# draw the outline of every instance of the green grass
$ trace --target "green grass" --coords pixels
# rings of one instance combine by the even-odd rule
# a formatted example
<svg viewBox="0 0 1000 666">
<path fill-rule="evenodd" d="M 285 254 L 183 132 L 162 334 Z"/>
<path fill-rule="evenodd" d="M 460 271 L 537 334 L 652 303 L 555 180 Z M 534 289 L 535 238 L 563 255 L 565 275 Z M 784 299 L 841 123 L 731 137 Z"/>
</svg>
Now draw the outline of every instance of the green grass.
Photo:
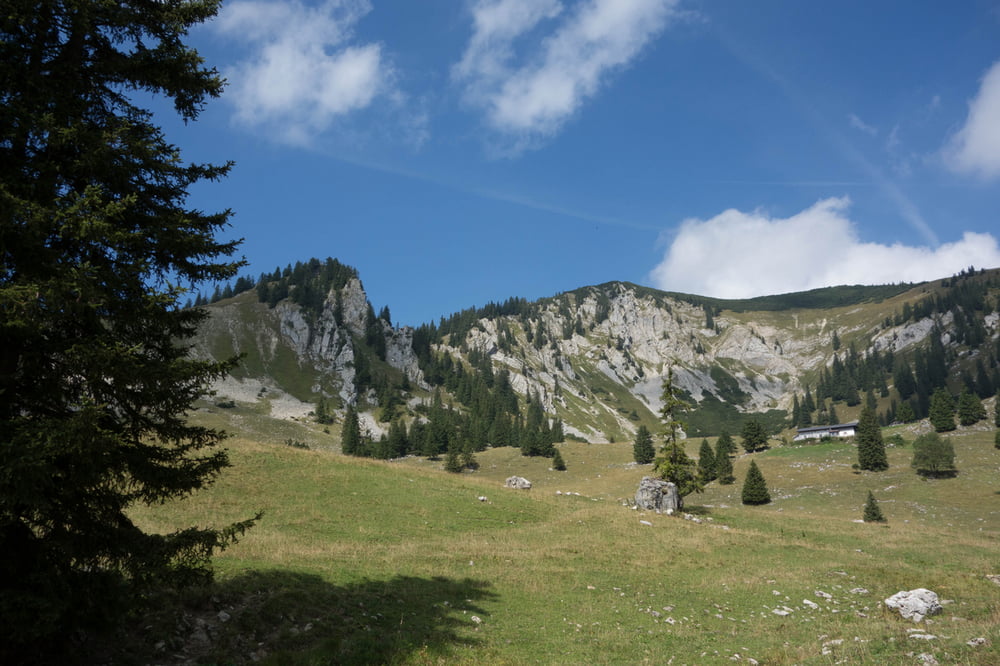
<svg viewBox="0 0 1000 666">
<path fill-rule="evenodd" d="M 441 471 L 442 463 L 413 458 L 391 463 L 349 459 L 327 451 L 306 451 L 239 438 L 229 443 L 234 465 L 213 487 L 189 500 L 136 513 L 146 527 L 165 530 L 183 524 L 225 523 L 265 509 L 263 522 L 216 559 L 217 587 L 167 604 L 144 626 L 151 637 L 180 610 L 209 624 L 212 640 L 198 652 L 178 638 L 145 655 L 157 642 L 139 635 L 131 648 L 138 661 L 158 661 L 157 655 L 183 653 L 205 663 L 241 663 L 256 657 L 269 664 L 426 663 L 512 664 L 727 663 L 736 655 L 768 664 L 914 663 L 917 653 L 932 653 L 943 663 L 997 664 L 1000 589 L 984 576 L 1000 572 L 997 545 L 1000 527 L 996 474 L 1000 459 L 989 431 L 953 436 L 960 473 L 957 479 L 923 481 L 909 469 L 910 448 L 889 449 L 890 470 L 882 474 L 854 473 L 855 450 L 842 442 L 774 449 L 754 455 L 775 501 L 764 507 L 742 507 L 738 496 L 750 455 L 735 460 L 737 483 L 687 497 L 688 510 L 702 522 L 635 511 L 622 505 L 650 467 L 631 464 L 631 444 L 561 444 L 568 471 L 550 471 L 548 459 L 526 458 L 513 448 L 477 453 L 481 468 L 474 474 L 451 475 Z M 925 629 L 939 638 L 928 641 L 906 638 L 915 625 L 884 610 L 879 602 L 899 590 L 927 587 L 952 602 Z M 868 489 L 872 490 L 889 522 L 886 526 L 858 523 Z M 502 488 L 503 480 L 516 473 L 533 481 L 530 492 Z M 970 648 L 965 641 L 982 636 L 989 644 Z M 225 624 L 217 619 L 220 609 L 232 615 Z M 792 612 L 782 617 L 771 611 L 784 606 Z M 692 455 L 701 439 L 687 442 Z"/>
</svg>

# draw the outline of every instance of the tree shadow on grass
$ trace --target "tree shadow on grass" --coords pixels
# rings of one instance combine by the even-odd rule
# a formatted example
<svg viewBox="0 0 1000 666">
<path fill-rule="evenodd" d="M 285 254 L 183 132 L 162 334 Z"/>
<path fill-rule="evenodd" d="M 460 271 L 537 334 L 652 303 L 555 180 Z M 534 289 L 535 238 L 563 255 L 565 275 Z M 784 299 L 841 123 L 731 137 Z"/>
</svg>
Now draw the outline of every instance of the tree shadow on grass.
<svg viewBox="0 0 1000 666">
<path fill-rule="evenodd" d="M 409 656 L 420 652 L 428 660 L 448 659 L 456 647 L 472 648 L 479 643 L 474 634 L 489 616 L 479 604 L 497 597 L 486 582 L 471 579 L 427 578 L 400 575 L 384 580 L 368 580 L 336 586 L 313 574 L 275 570 L 248 572 L 216 584 L 194 596 L 188 595 L 181 608 L 159 610 L 174 616 L 178 630 L 166 640 L 151 635 L 143 643 L 149 647 L 151 654 L 130 656 L 159 663 L 206 663 L 243 664 L 261 661 L 277 664 L 384 664 L 405 661 Z M 147 630 L 164 623 L 148 625 Z"/>
</svg>

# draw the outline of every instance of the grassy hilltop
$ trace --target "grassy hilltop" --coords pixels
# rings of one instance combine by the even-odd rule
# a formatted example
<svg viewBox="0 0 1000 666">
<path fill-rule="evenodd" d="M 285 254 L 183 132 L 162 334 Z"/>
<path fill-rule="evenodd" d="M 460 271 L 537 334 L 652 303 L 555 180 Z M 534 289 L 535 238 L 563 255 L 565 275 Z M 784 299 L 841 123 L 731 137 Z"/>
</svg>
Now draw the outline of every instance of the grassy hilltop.
<svg viewBox="0 0 1000 666">
<path fill-rule="evenodd" d="M 587 664 L 646 663 L 914 663 L 924 652 L 944 663 L 990 664 L 1000 662 L 1000 588 L 986 577 L 1000 572 L 997 546 L 1000 524 L 996 476 L 1000 461 L 991 430 L 966 430 L 952 436 L 960 472 L 956 479 L 924 481 L 910 469 L 911 446 L 890 447 L 888 472 L 856 474 L 850 469 L 857 456 L 850 442 L 782 447 L 752 455 L 766 478 L 774 502 L 764 507 L 742 507 L 738 495 L 751 455 L 736 458 L 734 486 L 710 485 L 703 494 L 687 497 L 687 511 L 701 522 L 636 511 L 622 505 L 649 468 L 631 463 L 631 444 L 561 444 L 568 471 L 549 471 L 547 459 L 522 457 L 515 448 L 493 449 L 477 454 L 481 470 L 456 476 L 441 471 L 442 462 L 413 458 L 391 463 L 350 458 L 329 451 L 280 445 L 287 431 L 230 442 L 234 466 L 214 487 L 187 501 L 143 512 L 140 518 L 152 528 L 236 520 L 258 506 L 267 512 L 261 524 L 217 558 L 218 586 L 209 592 L 167 601 L 122 650 L 143 661 L 223 663 L 320 664 L 366 663 Z M 950 602 L 932 622 L 916 625 L 885 610 L 880 601 L 897 591 L 928 587 Z M 859 523 L 868 490 L 875 492 L 888 525 Z M 529 492 L 502 488 L 504 478 L 522 474 L 535 484 Z M 316 431 L 287 422 L 283 428 L 301 427 L 297 441 L 322 442 Z M 695 456 L 699 439 L 688 440 L 689 453 Z M 177 626 L 177 607 L 186 613 Z"/>
</svg>

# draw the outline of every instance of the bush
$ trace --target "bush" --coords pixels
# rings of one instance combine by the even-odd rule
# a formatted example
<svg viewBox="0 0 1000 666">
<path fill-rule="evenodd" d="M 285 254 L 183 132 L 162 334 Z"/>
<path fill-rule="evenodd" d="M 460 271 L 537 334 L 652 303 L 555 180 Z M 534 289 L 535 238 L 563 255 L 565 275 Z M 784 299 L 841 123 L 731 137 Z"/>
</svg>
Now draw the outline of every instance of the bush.
<svg viewBox="0 0 1000 666">
<path fill-rule="evenodd" d="M 931 477 L 953 477 L 958 474 L 954 464 L 955 455 L 952 443 L 935 432 L 919 436 L 913 443 L 914 454 L 911 465 L 920 476 Z"/>
</svg>

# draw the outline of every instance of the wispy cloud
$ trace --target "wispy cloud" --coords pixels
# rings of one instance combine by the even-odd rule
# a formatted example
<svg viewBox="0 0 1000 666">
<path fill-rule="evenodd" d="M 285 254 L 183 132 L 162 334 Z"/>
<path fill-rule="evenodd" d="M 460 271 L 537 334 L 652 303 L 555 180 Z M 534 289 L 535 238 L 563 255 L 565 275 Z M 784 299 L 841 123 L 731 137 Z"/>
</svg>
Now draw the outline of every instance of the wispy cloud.
<svg viewBox="0 0 1000 666">
<path fill-rule="evenodd" d="M 560 0 L 478 0 L 472 7 L 473 33 L 462 59 L 453 68 L 451 78 L 463 88 L 464 101 L 485 113 L 487 126 L 506 138 L 509 151 L 515 153 L 535 145 L 558 132 L 566 121 L 589 99 L 597 94 L 613 72 L 629 65 L 665 26 L 679 0 L 584 0 L 568 10 Z M 528 41 L 541 44 L 534 50 L 524 47 Z"/>
<path fill-rule="evenodd" d="M 354 43 L 354 26 L 372 9 L 368 0 L 328 0 L 308 6 L 299 1 L 283 2 L 240 0 L 225 5 L 214 25 L 221 34 L 248 47 L 251 54 L 224 72 L 230 84 L 227 97 L 236 106 L 236 119 L 243 125 L 264 131 L 276 138 L 293 144 L 305 144 L 327 129 L 339 118 L 368 107 L 381 95 L 392 96 L 393 69 L 384 56 L 382 46 L 376 43 Z"/>
<path fill-rule="evenodd" d="M 1000 247 L 993 235 L 968 232 L 958 241 L 933 247 L 866 243 L 859 239 L 855 224 L 848 216 L 850 201 L 845 197 L 821 200 L 806 210 L 786 218 L 775 218 L 761 211 L 746 212 L 730 209 L 708 220 L 690 219 L 683 222 L 662 260 L 650 274 L 651 283 L 658 288 L 724 298 L 743 298 L 846 284 L 881 284 L 923 281 L 951 275 L 971 265 L 982 267 L 1000 266 Z"/>
<path fill-rule="evenodd" d="M 1000 177 L 1000 60 L 991 66 L 984 76 L 976 96 L 970 101 L 968 115 L 963 126 L 949 141 L 944 149 L 945 164 L 956 172 L 973 174 L 988 179 Z"/>
<path fill-rule="evenodd" d="M 849 123 L 852 128 L 857 129 L 872 136 L 876 136 L 878 132 L 877 128 L 866 123 L 854 113 L 850 113 L 848 116 Z"/>
<path fill-rule="evenodd" d="M 898 184 L 892 180 L 827 120 L 826 116 L 812 101 L 805 97 L 795 85 L 754 52 L 725 31 L 720 31 L 719 35 L 725 45 L 741 60 L 775 85 L 800 111 L 809 122 L 826 136 L 828 142 L 846 160 L 852 163 L 878 187 L 886 198 L 896 206 L 900 216 L 916 230 L 931 245 L 938 245 L 938 237 L 917 206 L 906 194 Z"/>
</svg>

